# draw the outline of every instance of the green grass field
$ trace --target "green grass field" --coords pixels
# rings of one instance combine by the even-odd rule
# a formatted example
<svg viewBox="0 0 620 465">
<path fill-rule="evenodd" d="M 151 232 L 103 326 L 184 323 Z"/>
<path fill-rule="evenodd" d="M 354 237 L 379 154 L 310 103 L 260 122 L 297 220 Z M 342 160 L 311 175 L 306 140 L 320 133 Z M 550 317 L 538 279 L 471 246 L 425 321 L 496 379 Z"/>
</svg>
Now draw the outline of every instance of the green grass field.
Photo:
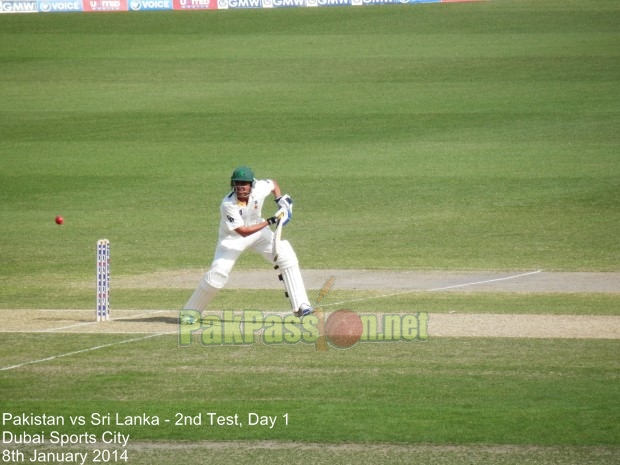
<svg viewBox="0 0 620 465">
<path fill-rule="evenodd" d="M 16 451 L 89 452 L 93 464 L 95 449 L 124 450 L 117 444 L 50 445 L 51 431 L 100 436 L 106 430 L 129 434 L 128 458 L 103 461 L 135 464 L 206 463 L 257 463 L 620 464 L 620 406 L 618 340 L 607 339 L 432 338 L 410 343 L 360 344 L 351 349 L 319 352 L 310 344 L 179 347 L 176 333 L 126 334 L 36 332 L 3 330 L 31 309 L 92 309 L 95 242 L 105 236 L 112 243 L 113 277 L 120 279 L 153 273 L 204 269 L 210 264 L 218 230 L 218 207 L 234 166 L 249 164 L 260 177 L 274 177 L 295 200 L 295 217 L 285 231 L 305 269 L 398 270 L 532 270 L 620 272 L 620 248 L 616 233 L 620 222 L 620 4 L 612 0 L 495 0 L 485 2 L 338 8 L 102 14 L 0 15 L 0 408 L 0 413 L 85 416 L 86 425 L 49 427 L 2 423 L 1 432 L 47 434 L 45 444 L 1 444 L 3 463 Z M 363 299 L 356 311 L 497 313 L 618 316 L 618 294 L 414 294 L 376 300 L 379 290 L 333 290 L 330 300 Z M 180 309 L 190 292 L 172 287 L 114 290 L 113 309 Z M 284 304 L 280 290 L 224 290 L 216 302 L 221 309 L 271 309 Z M 172 421 L 156 426 L 92 425 L 92 413 L 158 416 Z M 244 418 L 245 426 L 209 426 L 208 412 Z M 249 411 L 279 417 L 275 427 L 246 425 Z M 236 265 L 241 269 L 269 268 L 258 258 L 248 254 Z M 173 425 L 177 415 L 201 416 L 203 425 Z M 44 318 L 52 323 L 61 316 L 52 310 Z M 56 214 L 66 218 L 63 226 L 54 224 Z"/>
</svg>

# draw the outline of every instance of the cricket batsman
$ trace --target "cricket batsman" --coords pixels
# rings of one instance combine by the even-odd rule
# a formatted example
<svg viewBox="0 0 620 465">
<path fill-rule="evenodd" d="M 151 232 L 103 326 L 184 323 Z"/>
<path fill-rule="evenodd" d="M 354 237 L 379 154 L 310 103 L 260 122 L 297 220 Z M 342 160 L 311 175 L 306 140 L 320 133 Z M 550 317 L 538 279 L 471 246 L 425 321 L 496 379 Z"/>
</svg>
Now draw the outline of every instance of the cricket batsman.
<svg viewBox="0 0 620 465">
<path fill-rule="evenodd" d="M 222 201 L 220 207 L 221 216 L 218 242 L 211 267 L 200 281 L 196 289 L 185 305 L 184 310 L 204 311 L 220 289 L 225 286 L 232 268 L 243 251 L 249 248 L 260 254 L 270 263 L 274 263 L 272 244 L 274 234 L 269 227 L 279 220 L 285 225 L 292 219 L 293 202 L 289 195 L 282 195 L 280 187 L 275 180 L 256 180 L 251 168 L 245 166 L 234 169 L 230 181 L 231 191 Z M 281 273 L 280 278 L 283 282 L 294 314 L 300 318 L 313 312 L 309 303 L 296 254 L 288 241 L 282 240 L 279 245 L 279 251 L 275 263 L 275 269 Z M 265 201 L 272 193 L 275 198 L 275 202 L 279 208 L 275 215 L 266 219 L 262 219 L 262 210 Z"/>
</svg>

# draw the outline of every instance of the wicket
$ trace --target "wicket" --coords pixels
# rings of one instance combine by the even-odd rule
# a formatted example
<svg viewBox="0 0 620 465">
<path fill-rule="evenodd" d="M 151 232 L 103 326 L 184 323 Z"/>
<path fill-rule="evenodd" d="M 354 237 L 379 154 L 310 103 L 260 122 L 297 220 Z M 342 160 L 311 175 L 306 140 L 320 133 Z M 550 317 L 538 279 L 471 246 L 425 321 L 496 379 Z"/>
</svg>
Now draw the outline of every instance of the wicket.
<svg viewBox="0 0 620 465">
<path fill-rule="evenodd" d="M 102 239 L 97 242 L 97 306 L 96 321 L 106 321 L 110 319 L 109 295 L 110 295 L 110 244 L 108 239 Z"/>
</svg>

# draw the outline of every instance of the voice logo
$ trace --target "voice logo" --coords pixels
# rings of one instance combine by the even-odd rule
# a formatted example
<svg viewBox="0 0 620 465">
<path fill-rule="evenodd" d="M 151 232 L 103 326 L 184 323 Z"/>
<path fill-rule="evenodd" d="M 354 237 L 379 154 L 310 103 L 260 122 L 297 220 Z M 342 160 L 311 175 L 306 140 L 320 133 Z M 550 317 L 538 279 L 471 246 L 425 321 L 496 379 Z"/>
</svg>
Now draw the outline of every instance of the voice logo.
<svg viewBox="0 0 620 465">
<path fill-rule="evenodd" d="M 172 4 L 171 0 L 131 0 L 129 4 L 129 10 L 133 11 L 150 10 L 168 10 L 172 9 Z"/>
<path fill-rule="evenodd" d="M 82 11 L 82 7 L 81 2 L 77 1 L 40 1 L 39 4 L 39 12 L 63 12 Z"/>
</svg>

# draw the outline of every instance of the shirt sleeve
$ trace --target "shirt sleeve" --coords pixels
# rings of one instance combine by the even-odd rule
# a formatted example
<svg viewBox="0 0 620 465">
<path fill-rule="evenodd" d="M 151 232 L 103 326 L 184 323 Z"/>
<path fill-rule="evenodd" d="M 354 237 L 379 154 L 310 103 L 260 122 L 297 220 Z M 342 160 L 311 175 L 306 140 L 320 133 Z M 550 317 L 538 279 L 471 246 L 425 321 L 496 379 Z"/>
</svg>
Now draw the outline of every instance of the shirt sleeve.
<svg viewBox="0 0 620 465">
<path fill-rule="evenodd" d="M 232 203 L 225 202 L 221 207 L 222 221 L 226 226 L 229 232 L 230 232 L 244 225 L 244 222 L 241 216 L 239 209 Z"/>
<path fill-rule="evenodd" d="M 261 180 L 256 181 L 254 189 L 254 194 L 260 196 L 262 201 L 263 200 L 270 195 L 274 188 L 274 184 L 272 180 L 267 179 Z"/>
</svg>

